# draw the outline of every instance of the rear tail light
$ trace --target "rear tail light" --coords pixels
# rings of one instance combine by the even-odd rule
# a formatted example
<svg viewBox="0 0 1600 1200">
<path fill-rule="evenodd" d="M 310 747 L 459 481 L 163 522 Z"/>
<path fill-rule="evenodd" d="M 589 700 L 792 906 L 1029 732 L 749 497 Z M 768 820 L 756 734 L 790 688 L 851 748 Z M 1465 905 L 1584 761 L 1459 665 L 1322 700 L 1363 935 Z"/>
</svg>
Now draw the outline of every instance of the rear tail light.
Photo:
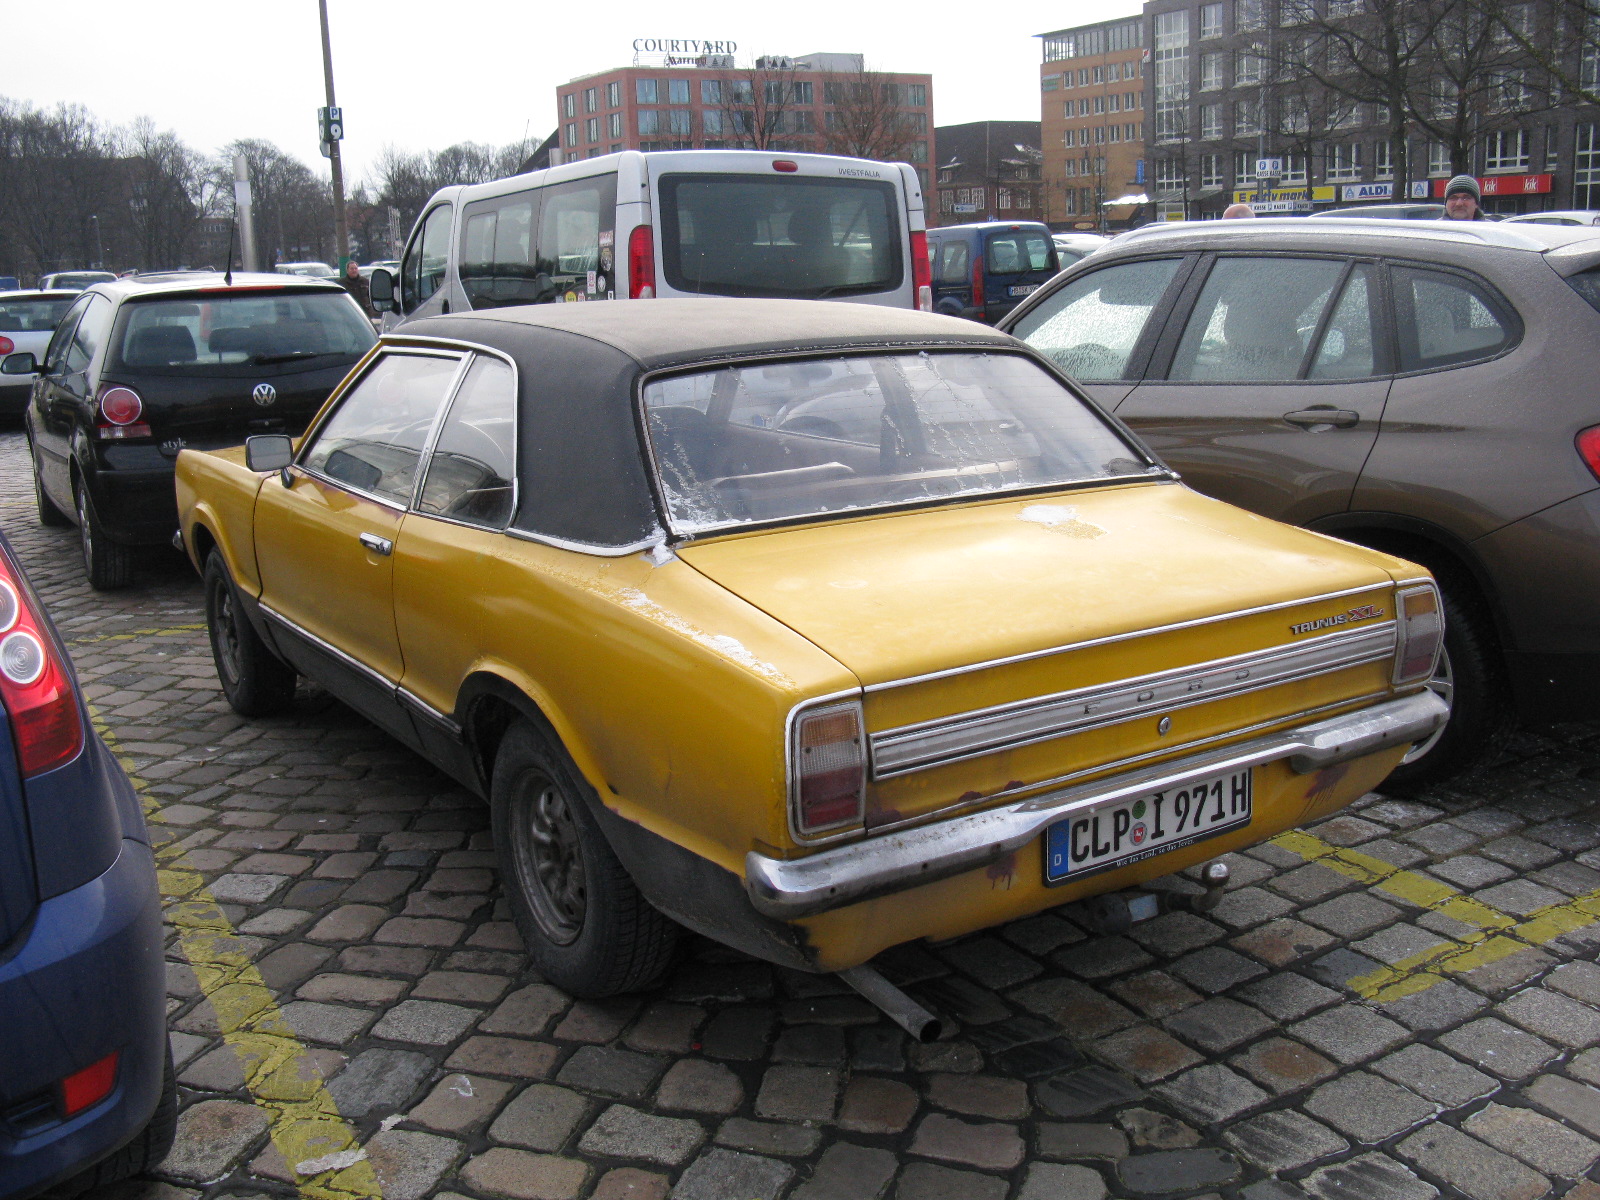
<svg viewBox="0 0 1600 1200">
<path fill-rule="evenodd" d="M 984 283 L 984 263 L 981 253 L 974 260 L 972 272 L 972 303 L 975 308 L 982 310 L 985 304 Z M 981 320 L 984 315 L 981 311 L 977 315 Z"/>
<path fill-rule="evenodd" d="M 0 698 L 10 722 L 22 776 L 31 777 L 60 766 L 75 757 L 83 746 L 83 731 L 70 673 L 27 590 L 22 586 L 13 562 L 0 554 Z"/>
<path fill-rule="evenodd" d="M 1585 465 L 1600 480 L 1600 426 L 1593 426 L 1578 432 L 1575 440 L 1576 448 Z"/>
<path fill-rule="evenodd" d="M 60 1099 L 63 1118 L 69 1118 L 103 1100 L 112 1092 L 116 1080 L 119 1052 L 114 1051 L 102 1059 L 60 1081 Z"/>
<path fill-rule="evenodd" d="M 1393 682 L 1398 685 L 1424 681 L 1433 674 L 1443 640 L 1444 620 L 1439 593 L 1432 584 L 1402 589 L 1397 595 L 1398 638 Z"/>
<path fill-rule="evenodd" d="M 931 264 L 928 253 L 926 232 L 918 231 L 911 234 L 912 273 L 916 307 L 920 311 L 932 311 Z"/>
<path fill-rule="evenodd" d="M 865 757 L 861 705 L 854 701 L 810 710 L 799 716 L 793 724 L 791 762 L 791 795 L 796 829 L 802 836 L 861 822 L 864 796 Z"/>
<path fill-rule="evenodd" d="M 0 355 L 9 355 L 15 350 L 14 342 L 10 339 L 0 335 Z"/>
<path fill-rule="evenodd" d="M 655 269 L 652 228 L 648 225 L 639 225 L 632 230 L 629 240 L 629 298 L 646 299 L 655 297 Z"/>
<path fill-rule="evenodd" d="M 799 168 L 797 163 L 789 160 L 774 160 L 771 167 L 776 171 L 787 173 L 792 173 L 797 172 Z"/>
<path fill-rule="evenodd" d="M 151 430 L 149 424 L 138 420 L 142 415 L 142 399 L 133 389 L 118 385 L 105 385 L 99 390 L 98 401 L 101 420 L 97 423 L 96 436 L 103 439 L 115 439 L 150 436 Z"/>
</svg>

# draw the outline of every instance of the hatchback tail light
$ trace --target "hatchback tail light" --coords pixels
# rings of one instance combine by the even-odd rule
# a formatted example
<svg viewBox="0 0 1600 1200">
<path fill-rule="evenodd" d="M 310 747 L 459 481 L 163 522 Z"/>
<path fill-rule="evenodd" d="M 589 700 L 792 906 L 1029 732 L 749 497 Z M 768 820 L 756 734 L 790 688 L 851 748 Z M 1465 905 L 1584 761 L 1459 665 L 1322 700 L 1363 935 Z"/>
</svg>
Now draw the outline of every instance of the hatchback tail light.
<svg viewBox="0 0 1600 1200">
<path fill-rule="evenodd" d="M 1398 636 L 1394 676 L 1394 683 L 1398 685 L 1424 681 L 1432 675 L 1443 640 L 1444 622 L 1441 601 L 1437 589 L 1430 584 L 1402 589 L 1397 595 Z"/>
<path fill-rule="evenodd" d="M 865 763 L 861 705 L 855 701 L 807 710 L 793 723 L 791 757 L 791 800 L 796 830 L 803 836 L 860 822 L 863 814 Z"/>
<path fill-rule="evenodd" d="M 648 225 L 639 225 L 632 230 L 629 240 L 629 297 L 638 299 L 655 298 L 656 285 L 652 227 Z"/>
<path fill-rule="evenodd" d="M 102 385 L 97 396 L 100 418 L 97 424 L 96 436 L 103 439 L 117 439 L 151 436 L 150 424 L 139 420 L 143 414 L 142 399 L 133 389 L 119 385 Z"/>
<path fill-rule="evenodd" d="M 1576 449 L 1587 468 L 1600 480 L 1600 426 L 1593 426 L 1580 431 L 1576 436 L 1575 441 Z"/>
<path fill-rule="evenodd" d="M 912 273 L 916 307 L 920 311 L 932 311 L 931 264 L 928 253 L 926 232 L 918 231 L 911 234 Z"/>
<path fill-rule="evenodd" d="M 9 719 L 22 775 L 30 778 L 74 759 L 83 745 L 84 736 L 71 675 L 28 590 L 22 584 L 14 563 L 0 554 L 0 698 Z"/>
</svg>

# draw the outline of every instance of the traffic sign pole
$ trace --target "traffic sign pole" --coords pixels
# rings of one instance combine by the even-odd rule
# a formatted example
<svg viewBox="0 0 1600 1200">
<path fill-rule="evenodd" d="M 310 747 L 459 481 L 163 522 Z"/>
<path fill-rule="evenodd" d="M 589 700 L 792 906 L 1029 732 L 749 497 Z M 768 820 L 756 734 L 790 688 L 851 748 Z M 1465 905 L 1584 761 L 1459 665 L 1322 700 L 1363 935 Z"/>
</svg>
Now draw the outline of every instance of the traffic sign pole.
<svg viewBox="0 0 1600 1200">
<path fill-rule="evenodd" d="M 321 30 L 321 38 L 327 107 L 322 122 L 324 152 L 330 161 L 335 223 L 335 249 L 338 260 L 339 279 L 343 280 L 349 259 L 349 247 L 340 145 L 343 134 L 342 111 L 337 107 L 331 61 L 331 51 L 326 0 L 318 0 Z"/>
</svg>

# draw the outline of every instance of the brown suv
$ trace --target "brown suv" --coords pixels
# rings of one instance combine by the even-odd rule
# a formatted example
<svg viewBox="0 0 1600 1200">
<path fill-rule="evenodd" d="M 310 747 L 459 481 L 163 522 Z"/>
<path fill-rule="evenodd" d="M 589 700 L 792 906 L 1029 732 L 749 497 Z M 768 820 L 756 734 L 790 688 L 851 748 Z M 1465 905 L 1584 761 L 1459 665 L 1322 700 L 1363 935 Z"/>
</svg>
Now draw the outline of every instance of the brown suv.
<svg viewBox="0 0 1600 1200">
<path fill-rule="evenodd" d="M 1098 401 L 1138 431 L 1196 489 L 1261 513 L 1427 564 L 1444 588 L 1449 633 L 1434 687 L 1453 704 L 1453 719 L 1439 735 L 1416 748 L 1390 782 L 1422 785 L 1475 764 L 1497 748 L 1517 715 L 1533 721 L 1600 716 L 1600 370 L 1600 240 L 1593 230 L 1550 226 L 1293 218 L 1148 227 L 1123 236 L 1028 299 L 1001 326 L 1052 357 Z"/>
</svg>

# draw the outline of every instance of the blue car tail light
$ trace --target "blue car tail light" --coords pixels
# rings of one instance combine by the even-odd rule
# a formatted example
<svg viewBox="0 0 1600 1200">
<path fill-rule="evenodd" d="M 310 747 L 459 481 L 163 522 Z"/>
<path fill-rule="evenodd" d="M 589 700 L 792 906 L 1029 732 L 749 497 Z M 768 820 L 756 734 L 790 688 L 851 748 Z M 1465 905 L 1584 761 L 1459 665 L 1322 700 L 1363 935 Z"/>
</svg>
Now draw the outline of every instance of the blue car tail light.
<svg viewBox="0 0 1600 1200">
<path fill-rule="evenodd" d="M 44 773 L 73 759 L 84 746 L 84 734 L 72 678 L 54 638 L 48 633 L 29 590 L 19 585 L 20 573 L 10 557 L 0 554 L 0 700 L 10 721 L 21 775 L 25 778 Z"/>
</svg>

